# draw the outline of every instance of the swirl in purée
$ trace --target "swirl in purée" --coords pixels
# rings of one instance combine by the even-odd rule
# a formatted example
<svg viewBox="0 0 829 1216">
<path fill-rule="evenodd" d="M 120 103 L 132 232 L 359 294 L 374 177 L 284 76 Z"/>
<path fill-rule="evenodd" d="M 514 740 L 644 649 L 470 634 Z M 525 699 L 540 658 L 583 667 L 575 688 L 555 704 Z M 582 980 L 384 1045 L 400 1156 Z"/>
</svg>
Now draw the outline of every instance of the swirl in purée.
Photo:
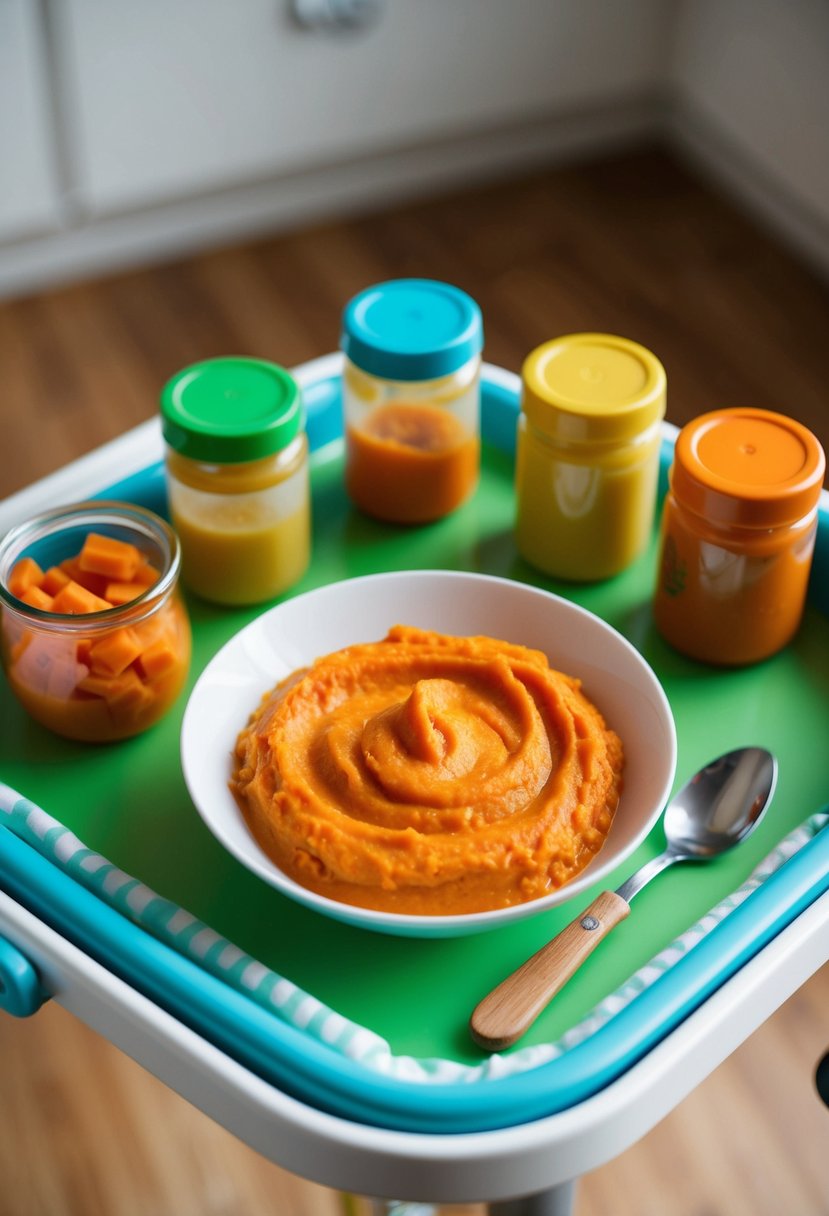
<svg viewBox="0 0 829 1216">
<path fill-rule="evenodd" d="M 499 908 L 537 898 L 571 880 L 599 850 L 609 830 L 621 787 L 622 745 L 574 680 L 551 669 L 543 653 L 484 637 L 452 637 L 398 625 L 380 642 L 353 646 L 323 658 L 287 679 L 268 695 L 239 737 L 232 786 L 259 845 L 294 881 L 336 900 L 371 908 L 424 915 L 453 914 Z"/>
</svg>

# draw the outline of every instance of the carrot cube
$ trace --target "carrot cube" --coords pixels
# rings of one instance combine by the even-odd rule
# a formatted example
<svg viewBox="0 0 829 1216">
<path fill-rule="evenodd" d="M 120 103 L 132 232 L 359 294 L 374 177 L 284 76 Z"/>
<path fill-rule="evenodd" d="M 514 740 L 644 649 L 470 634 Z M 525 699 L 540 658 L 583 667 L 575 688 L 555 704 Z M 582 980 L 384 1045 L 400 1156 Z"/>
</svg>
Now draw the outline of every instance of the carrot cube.
<svg viewBox="0 0 829 1216">
<path fill-rule="evenodd" d="M 141 653 L 141 642 L 135 632 L 129 627 L 115 630 L 93 644 L 90 650 L 90 664 L 93 672 L 116 676 L 120 675 Z"/>
<path fill-rule="evenodd" d="M 136 546 L 110 537 L 91 532 L 87 536 L 79 556 L 79 563 L 81 570 L 106 576 L 108 579 L 127 582 L 131 581 L 142 561 L 142 555 Z"/>
<path fill-rule="evenodd" d="M 179 657 L 173 645 L 165 640 L 160 640 L 144 650 L 137 660 L 137 666 L 148 680 L 157 680 L 175 669 L 179 661 Z"/>
<path fill-rule="evenodd" d="M 68 575 L 71 580 L 95 595 L 101 597 L 109 580 L 104 576 L 81 569 L 78 556 L 64 560 L 60 564 L 60 570 Z"/>
<path fill-rule="evenodd" d="M 53 611 L 53 597 L 36 585 L 31 585 L 18 596 L 19 599 L 31 606 L 44 611 Z"/>
<path fill-rule="evenodd" d="M 115 721 L 122 722 L 134 719 L 156 698 L 133 670 L 128 670 L 113 683 L 113 688 L 106 698 L 109 711 Z"/>
<path fill-rule="evenodd" d="M 104 598 L 113 606 L 121 606 L 130 602 L 146 591 L 147 587 L 134 582 L 108 582 L 104 591 Z"/>
<path fill-rule="evenodd" d="M 46 571 L 40 585 L 42 590 L 51 596 L 55 596 L 61 590 L 69 583 L 70 577 L 68 573 L 57 566 L 53 566 Z"/>
<path fill-rule="evenodd" d="M 107 601 L 70 579 L 66 586 L 56 595 L 53 601 L 52 611 L 72 615 L 81 615 L 108 610 L 111 606 Z"/>
<path fill-rule="evenodd" d="M 132 578 L 133 582 L 138 584 L 143 588 L 154 585 L 158 580 L 160 576 L 160 572 L 145 559 L 138 568 Z"/>
<path fill-rule="evenodd" d="M 11 572 L 8 583 L 8 589 L 15 596 L 22 599 L 24 593 L 30 588 L 40 586 L 44 576 L 41 567 L 31 557 L 25 557 L 16 563 Z"/>
<path fill-rule="evenodd" d="M 96 675 L 89 673 L 78 681 L 77 688 L 85 693 L 105 698 L 116 695 L 120 685 L 118 678 Z"/>
</svg>

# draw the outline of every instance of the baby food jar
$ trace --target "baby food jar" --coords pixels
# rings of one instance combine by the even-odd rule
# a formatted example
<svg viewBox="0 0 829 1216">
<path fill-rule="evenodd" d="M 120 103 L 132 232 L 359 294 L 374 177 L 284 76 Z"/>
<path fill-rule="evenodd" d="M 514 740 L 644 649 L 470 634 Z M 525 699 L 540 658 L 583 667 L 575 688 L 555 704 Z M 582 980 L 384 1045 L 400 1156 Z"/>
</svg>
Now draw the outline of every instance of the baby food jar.
<svg viewBox="0 0 829 1216">
<path fill-rule="evenodd" d="M 477 485 L 479 466 L 480 367 L 483 332 L 480 308 L 466 293 L 448 284 L 430 280 L 408 279 L 382 283 L 364 291 L 351 300 L 344 311 L 341 345 L 344 352 L 343 399 L 346 442 L 346 488 L 353 503 L 369 515 L 393 523 L 420 524 L 441 518 L 467 501 Z"/>
<path fill-rule="evenodd" d="M 253 358 L 215 358 L 186 367 L 163 387 L 160 403 L 171 519 L 182 544 L 182 582 L 205 600 L 225 605 L 253 604 L 272 599 L 297 582 L 307 568 L 310 554 L 310 503 L 307 438 L 304 432 L 300 389 L 295 379 L 280 366 Z"/>
<path fill-rule="evenodd" d="M 660 361 L 649 351 L 633 341 L 611 335 L 585 333 L 565 336 L 538 346 L 525 360 L 522 371 L 522 412 L 519 418 L 516 467 L 516 542 L 521 556 L 544 573 L 565 580 L 588 581 L 604 579 L 621 571 L 643 552 L 649 541 L 654 519 L 659 466 L 660 428 L 666 405 L 666 376 Z"/>
<path fill-rule="evenodd" d="M 715 664 L 742 665 L 766 658 L 784 646 L 796 632 L 803 612 L 817 526 L 817 511 L 825 465 L 824 451 L 811 431 L 784 415 L 757 409 L 736 408 L 706 413 L 685 426 L 678 436 L 662 521 L 659 571 L 654 601 L 654 618 L 661 633 L 675 648 L 691 657 Z"/>
<path fill-rule="evenodd" d="M 81 503 L 44 513 L 9 531 L 0 544 L 0 649 L 4 671 L 14 694 L 31 717 L 59 735 L 90 742 L 106 742 L 136 735 L 160 719 L 181 692 L 189 669 L 191 642 L 189 620 L 177 589 L 180 557 L 179 543 L 170 526 L 152 512 L 127 504 L 101 501 Z"/>
</svg>

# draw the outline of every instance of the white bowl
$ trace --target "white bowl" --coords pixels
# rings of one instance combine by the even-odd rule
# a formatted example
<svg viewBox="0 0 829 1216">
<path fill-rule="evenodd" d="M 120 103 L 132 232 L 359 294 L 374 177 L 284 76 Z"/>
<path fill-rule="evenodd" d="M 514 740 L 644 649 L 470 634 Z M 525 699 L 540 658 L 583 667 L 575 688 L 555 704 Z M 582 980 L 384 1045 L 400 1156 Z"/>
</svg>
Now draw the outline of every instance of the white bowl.
<svg viewBox="0 0 829 1216">
<path fill-rule="evenodd" d="M 575 896 L 617 867 L 643 840 L 657 820 L 672 788 L 676 759 L 675 728 L 669 703 L 653 671 L 632 645 L 605 622 L 571 602 L 534 587 L 486 575 L 445 571 L 415 571 L 367 576 L 332 584 L 289 600 L 264 613 L 234 636 L 209 663 L 191 694 L 182 725 L 181 751 L 184 777 L 196 807 L 207 827 L 230 853 L 255 874 L 292 899 L 340 921 L 393 934 L 422 937 L 449 937 L 478 932 L 537 914 Z M 498 910 L 460 915 L 420 916 L 363 909 L 328 899 L 295 883 L 269 859 L 252 836 L 228 786 L 236 738 L 264 693 L 293 671 L 326 654 L 352 644 L 379 640 L 397 623 L 458 635 L 487 635 L 543 651 L 553 667 L 582 680 L 586 693 L 621 737 L 626 754 L 623 791 L 609 835 L 599 853 L 573 881 L 540 899 Z"/>
</svg>

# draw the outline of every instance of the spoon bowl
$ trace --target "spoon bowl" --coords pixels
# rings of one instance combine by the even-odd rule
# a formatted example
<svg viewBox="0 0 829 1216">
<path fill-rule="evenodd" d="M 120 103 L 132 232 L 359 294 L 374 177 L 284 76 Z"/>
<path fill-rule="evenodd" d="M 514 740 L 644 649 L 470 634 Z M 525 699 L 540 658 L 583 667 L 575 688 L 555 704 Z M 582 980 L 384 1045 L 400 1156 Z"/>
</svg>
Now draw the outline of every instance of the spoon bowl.
<svg viewBox="0 0 829 1216">
<path fill-rule="evenodd" d="M 689 780 L 668 804 L 663 817 L 663 825 L 668 845 L 688 859 L 709 859 L 741 842 L 758 824 L 770 801 L 775 787 L 777 768 L 774 757 L 763 748 L 747 747 L 726 754 L 702 769 Z"/>
<path fill-rule="evenodd" d="M 630 913 L 630 901 L 654 876 L 678 861 L 709 861 L 742 842 L 758 825 L 772 799 L 777 779 L 777 763 L 771 752 L 759 747 L 745 747 L 726 753 L 697 772 L 673 797 L 663 815 L 666 849 L 634 873 L 614 892 L 602 892 L 576 919 L 495 988 L 476 1007 L 469 1022 L 474 1041 L 488 1050 L 501 1050 L 517 1041 L 605 936 Z"/>
</svg>

